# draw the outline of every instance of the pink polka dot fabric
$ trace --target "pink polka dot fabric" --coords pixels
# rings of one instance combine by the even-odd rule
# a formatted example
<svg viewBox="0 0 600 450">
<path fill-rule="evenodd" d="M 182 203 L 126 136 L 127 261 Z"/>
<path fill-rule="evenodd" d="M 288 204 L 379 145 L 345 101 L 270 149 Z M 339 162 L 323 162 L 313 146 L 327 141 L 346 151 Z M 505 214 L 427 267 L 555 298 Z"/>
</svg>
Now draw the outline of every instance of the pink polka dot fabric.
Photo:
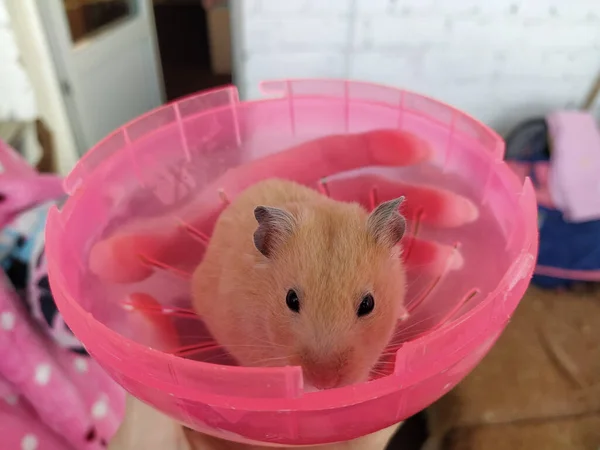
<svg viewBox="0 0 600 450">
<path fill-rule="evenodd" d="M 77 347 L 75 337 L 66 333 L 59 314 L 54 309 L 52 317 L 48 317 L 46 305 L 43 312 L 29 297 L 38 295 L 38 288 L 30 285 L 43 277 L 45 270 L 43 259 L 43 221 L 32 241 L 22 245 L 23 237 L 19 236 L 22 246 L 16 249 L 23 254 L 23 247 L 28 247 L 26 254 L 36 256 L 29 270 L 20 270 L 28 275 L 27 288 L 17 292 L 14 281 L 0 270 L 0 450 L 99 450 L 105 448 L 120 423 L 124 413 L 125 393 L 101 368 L 95 361 Z M 10 225 L 39 205 L 60 194 L 59 179 L 44 177 L 27 168 L 15 152 L 0 141 L 0 231 L 10 229 Z M 10 233 L 0 235 L 0 250 L 11 249 Z M 39 216 L 44 217 L 45 209 L 35 211 Z M 47 326 L 50 318 L 52 326 Z"/>
<path fill-rule="evenodd" d="M 16 295 L 9 286 L 5 276 L 0 278 L 0 448 L 4 450 L 32 450 L 55 449 L 66 450 L 103 449 L 118 427 L 124 411 L 124 393 L 90 357 L 80 355 L 61 347 L 42 332 L 25 312 Z"/>
</svg>

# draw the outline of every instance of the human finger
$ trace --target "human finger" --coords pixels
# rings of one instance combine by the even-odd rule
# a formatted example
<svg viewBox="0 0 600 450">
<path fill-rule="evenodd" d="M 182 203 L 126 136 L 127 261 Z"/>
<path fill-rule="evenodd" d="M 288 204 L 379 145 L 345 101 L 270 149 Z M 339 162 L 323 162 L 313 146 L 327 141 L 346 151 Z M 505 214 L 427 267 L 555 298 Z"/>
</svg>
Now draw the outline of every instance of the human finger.
<svg viewBox="0 0 600 450">
<path fill-rule="evenodd" d="M 193 201 L 168 216 L 150 218 L 130 223 L 115 234 L 95 243 L 90 252 L 90 268 L 95 274 L 108 281 L 120 283 L 140 281 L 152 274 L 152 261 L 170 265 L 175 264 L 184 265 L 199 254 L 178 244 L 190 241 L 187 231 L 192 228 L 201 230 L 203 234 L 210 235 L 214 221 L 224 206 L 221 191 L 231 199 L 257 181 L 271 177 L 280 177 L 311 185 L 335 170 L 344 171 L 367 166 L 398 166 L 414 164 L 426 160 L 430 155 L 430 150 L 425 141 L 410 133 L 388 130 L 378 130 L 359 134 L 328 136 L 302 144 L 284 151 L 232 169 L 203 190 Z"/>
<path fill-rule="evenodd" d="M 478 218 L 479 211 L 475 204 L 467 198 L 453 192 L 425 185 L 410 184 L 376 174 L 362 174 L 349 177 L 327 180 L 325 189 L 332 198 L 342 201 L 355 201 L 368 208 L 372 208 L 377 204 L 405 195 L 406 200 L 402 205 L 402 212 L 409 221 L 418 220 L 421 224 L 444 228 L 461 226 L 472 222 Z"/>
</svg>

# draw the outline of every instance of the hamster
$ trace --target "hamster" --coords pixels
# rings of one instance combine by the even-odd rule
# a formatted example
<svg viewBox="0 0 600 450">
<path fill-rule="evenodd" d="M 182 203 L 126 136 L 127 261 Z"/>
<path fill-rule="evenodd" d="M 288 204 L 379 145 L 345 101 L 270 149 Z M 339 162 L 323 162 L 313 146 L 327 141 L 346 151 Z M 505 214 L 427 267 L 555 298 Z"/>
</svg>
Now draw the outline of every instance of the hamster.
<svg viewBox="0 0 600 450">
<path fill-rule="evenodd" d="M 398 211 L 403 197 L 380 204 L 370 214 L 359 204 L 335 201 L 310 188 L 288 181 L 271 179 L 257 183 L 241 193 L 220 215 L 203 259 L 192 275 L 192 304 L 215 339 L 243 366 L 301 366 L 305 382 L 317 389 L 334 388 L 365 381 L 391 338 L 398 320 L 405 312 L 403 305 L 406 289 L 406 276 L 398 244 L 405 232 L 406 221 Z"/>
</svg>

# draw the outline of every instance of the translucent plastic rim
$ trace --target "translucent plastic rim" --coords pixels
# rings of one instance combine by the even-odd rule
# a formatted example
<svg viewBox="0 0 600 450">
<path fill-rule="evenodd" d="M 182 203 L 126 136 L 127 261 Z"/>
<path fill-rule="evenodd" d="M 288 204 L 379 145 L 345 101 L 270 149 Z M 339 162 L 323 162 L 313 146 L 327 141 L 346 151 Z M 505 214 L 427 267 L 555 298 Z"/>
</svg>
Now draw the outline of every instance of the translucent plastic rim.
<svg viewBox="0 0 600 450">
<path fill-rule="evenodd" d="M 326 82 L 338 85 L 347 96 L 350 86 L 363 86 L 390 90 L 403 99 L 398 106 L 399 112 L 405 111 L 404 98 L 409 95 L 446 109 L 452 113 L 452 127 L 458 117 L 470 122 L 479 134 L 478 138 L 487 141 L 491 160 L 502 173 L 503 180 L 513 192 L 518 192 L 518 203 L 527 228 L 519 255 L 509 268 L 496 288 L 470 310 L 451 323 L 447 323 L 405 344 L 397 351 L 394 372 L 387 376 L 362 384 L 311 393 L 303 393 L 301 367 L 257 368 L 226 366 L 229 375 L 242 381 L 250 375 L 277 375 L 285 380 L 285 395 L 258 398 L 239 395 L 216 395 L 206 390 L 183 388 L 176 383 L 157 380 L 145 380 L 146 385 L 186 400 L 250 411 L 312 410 L 334 409 L 357 404 L 417 385 L 458 362 L 467 355 L 478 342 L 475 338 L 465 339 L 460 331 L 466 327 L 477 327 L 490 303 L 495 302 L 494 312 L 486 323 L 490 329 L 502 329 L 515 309 L 529 282 L 533 271 L 538 244 L 535 194 L 529 178 L 523 183 L 503 164 L 504 142 L 492 129 L 465 113 L 429 97 L 382 85 L 344 80 L 313 80 L 300 79 L 261 82 L 261 92 L 270 97 L 245 103 L 277 101 L 287 97 L 293 103 L 293 87 L 298 83 Z M 129 359 L 153 360 L 175 373 L 179 366 L 187 372 L 220 374 L 223 366 L 191 360 L 148 347 L 126 338 L 99 322 L 73 298 L 60 271 L 58 255 L 62 232 L 77 201 L 78 190 L 84 189 L 87 175 L 104 163 L 102 161 L 127 148 L 127 129 L 164 108 L 174 108 L 177 120 L 181 120 L 180 107 L 184 102 L 200 100 L 201 107 L 195 114 L 209 114 L 220 108 L 230 108 L 234 114 L 239 103 L 237 89 L 233 86 L 227 86 L 186 97 L 153 110 L 131 121 L 109 135 L 88 152 L 76 165 L 64 181 L 65 191 L 70 194 L 61 211 L 54 206 L 49 213 L 46 232 L 48 266 L 53 291 L 57 291 L 56 302 L 68 325 L 91 353 L 104 353 L 102 341 L 118 342 L 127 347 Z M 455 338 L 450 349 L 417 374 L 407 369 L 413 360 L 418 359 L 429 344 L 441 339 L 447 340 L 449 333 Z M 113 357 L 111 369 L 134 379 L 139 378 L 135 370 Z M 101 154 L 103 145 L 118 135 L 123 135 L 125 146 L 108 154 Z M 512 302 L 505 302 L 510 294 L 517 300 Z"/>
</svg>

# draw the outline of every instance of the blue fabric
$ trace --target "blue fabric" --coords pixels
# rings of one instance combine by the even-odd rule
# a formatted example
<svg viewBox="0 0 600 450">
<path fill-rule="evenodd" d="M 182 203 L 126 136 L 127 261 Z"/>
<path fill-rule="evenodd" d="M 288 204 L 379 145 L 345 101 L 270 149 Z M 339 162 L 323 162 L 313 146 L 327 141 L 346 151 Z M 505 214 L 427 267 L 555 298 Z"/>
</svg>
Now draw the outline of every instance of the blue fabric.
<svg viewBox="0 0 600 450">
<path fill-rule="evenodd" d="M 538 206 L 540 242 L 537 263 L 541 265 L 574 270 L 600 270 L 600 220 L 580 223 L 571 223 L 565 221 L 561 212 L 557 210 Z M 568 287 L 573 281 L 544 276 L 534 275 L 532 282 L 543 287 Z"/>
<path fill-rule="evenodd" d="M 600 270 L 600 221 L 594 221 L 579 223 L 572 223 L 565 221 L 561 211 L 544 207 L 538 205 L 539 248 L 537 265 L 573 270 Z M 506 138 L 507 148 L 507 159 L 533 163 L 546 161 L 550 160 L 547 130 L 542 119 L 533 119 L 520 125 Z M 545 276 L 533 275 L 532 282 L 536 285 L 547 288 L 570 287 L 575 281 Z M 534 186 L 538 184 L 532 169 L 529 174 Z"/>
</svg>

